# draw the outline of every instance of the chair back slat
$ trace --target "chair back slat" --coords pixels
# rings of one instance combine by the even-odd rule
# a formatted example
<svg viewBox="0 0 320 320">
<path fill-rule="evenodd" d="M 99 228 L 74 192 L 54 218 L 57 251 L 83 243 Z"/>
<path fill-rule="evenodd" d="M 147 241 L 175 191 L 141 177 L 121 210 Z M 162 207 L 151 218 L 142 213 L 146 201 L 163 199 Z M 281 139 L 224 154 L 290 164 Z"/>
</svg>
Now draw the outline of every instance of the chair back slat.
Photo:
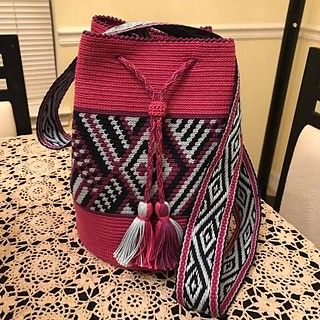
<svg viewBox="0 0 320 320">
<path fill-rule="evenodd" d="M 279 211 L 284 191 L 290 165 L 296 144 L 299 136 L 304 127 L 309 124 L 316 128 L 320 129 L 320 114 L 316 110 L 316 105 L 320 98 L 320 48 L 311 47 L 309 50 L 305 68 L 294 117 L 284 160 L 274 203 L 275 210 Z"/>
<path fill-rule="evenodd" d="M 7 89 L 0 90 L 0 101 L 8 101 L 12 104 L 14 119 L 18 135 L 30 134 L 32 131 L 27 98 L 20 51 L 19 43 L 17 35 L 0 35 L 0 53 L 2 57 L 3 66 L 0 67 L 0 78 L 6 79 Z"/>
</svg>

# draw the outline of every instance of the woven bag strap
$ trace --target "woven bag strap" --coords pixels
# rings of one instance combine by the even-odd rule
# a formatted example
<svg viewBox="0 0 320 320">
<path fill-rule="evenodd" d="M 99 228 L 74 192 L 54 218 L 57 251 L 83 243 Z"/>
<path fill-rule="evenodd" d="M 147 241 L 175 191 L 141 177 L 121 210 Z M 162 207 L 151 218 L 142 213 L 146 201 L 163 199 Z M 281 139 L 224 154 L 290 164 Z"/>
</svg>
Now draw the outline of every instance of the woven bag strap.
<svg viewBox="0 0 320 320">
<path fill-rule="evenodd" d="M 240 127 L 239 76 L 238 78 L 237 92 L 230 112 L 228 121 L 215 156 L 207 171 L 197 197 L 187 225 L 179 263 L 176 287 L 177 298 L 180 303 L 190 309 L 215 316 L 223 315 L 238 290 L 253 259 L 257 240 L 257 235 L 260 223 L 260 201 L 253 169 L 246 151 L 243 145 Z M 240 217 L 239 230 L 235 230 L 236 238 L 230 247 L 226 242 L 228 227 L 231 215 L 235 210 Z"/>
<path fill-rule="evenodd" d="M 69 88 L 75 77 L 76 57 L 67 68 L 54 82 L 46 94 L 40 106 L 37 119 L 36 131 L 39 141 L 45 146 L 51 149 L 61 149 L 70 145 L 71 138 L 64 130 L 59 117 L 58 111 L 62 100 Z"/>
<path fill-rule="evenodd" d="M 221 38 L 221 36 L 217 34 L 212 32 L 211 28 L 199 28 L 176 24 L 162 22 L 134 21 L 132 22 L 127 22 L 113 27 L 107 30 L 104 34 L 114 35 L 119 34 L 123 34 L 134 33 L 139 32 L 143 30 L 147 31 L 148 28 L 156 29 L 165 33 L 171 36 L 179 38 Z"/>
</svg>

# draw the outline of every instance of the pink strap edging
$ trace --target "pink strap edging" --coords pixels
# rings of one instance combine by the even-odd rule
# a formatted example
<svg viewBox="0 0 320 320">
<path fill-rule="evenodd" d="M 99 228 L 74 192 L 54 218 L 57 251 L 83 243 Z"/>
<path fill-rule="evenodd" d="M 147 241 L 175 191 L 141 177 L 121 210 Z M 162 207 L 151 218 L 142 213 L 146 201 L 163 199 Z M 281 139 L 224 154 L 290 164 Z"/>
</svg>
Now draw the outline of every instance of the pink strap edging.
<svg viewBox="0 0 320 320">
<path fill-rule="evenodd" d="M 255 174 L 253 168 L 246 150 L 244 150 L 243 159 L 243 163 L 247 170 L 249 177 L 255 200 L 256 215 L 256 219 L 252 237 L 249 256 L 248 256 L 247 260 L 240 271 L 232 287 L 222 302 L 220 306 L 220 313 L 223 314 L 226 312 L 227 307 L 231 304 L 232 300 L 239 289 L 247 272 L 251 265 L 253 260 L 256 248 L 259 229 L 261 217 L 261 206 L 259 194 Z"/>
<path fill-rule="evenodd" d="M 211 279 L 211 288 L 210 305 L 211 313 L 215 316 L 219 315 L 218 297 L 219 283 L 221 267 L 222 260 L 228 224 L 232 208 L 234 203 L 235 195 L 239 177 L 240 167 L 242 162 L 243 156 L 243 147 L 241 147 L 238 159 L 232 178 L 226 205 L 220 225 L 214 259 L 213 264 Z"/>
</svg>

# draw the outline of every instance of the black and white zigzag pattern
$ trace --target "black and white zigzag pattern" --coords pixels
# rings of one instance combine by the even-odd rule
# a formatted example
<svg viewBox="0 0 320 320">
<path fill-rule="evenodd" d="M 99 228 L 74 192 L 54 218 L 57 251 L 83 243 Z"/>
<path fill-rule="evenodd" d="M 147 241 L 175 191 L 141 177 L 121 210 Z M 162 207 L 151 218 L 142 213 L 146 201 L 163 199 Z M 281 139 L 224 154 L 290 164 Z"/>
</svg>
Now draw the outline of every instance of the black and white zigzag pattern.
<svg viewBox="0 0 320 320">
<path fill-rule="evenodd" d="M 186 306 L 204 313 L 210 313 L 210 308 L 209 303 L 210 299 L 211 279 L 213 263 L 217 241 L 218 232 L 228 196 L 230 184 L 238 158 L 241 145 L 240 116 L 240 110 L 238 105 L 233 125 L 222 156 L 218 162 L 213 173 L 206 191 L 204 200 L 201 207 L 193 230 L 191 243 L 185 272 L 184 293 L 184 301 Z"/>
<path fill-rule="evenodd" d="M 248 257 L 250 249 L 256 217 L 255 199 L 253 193 L 247 170 L 243 162 L 240 171 L 235 200 L 240 216 L 240 221 L 239 234 L 232 249 L 227 256 L 223 258 L 219 286 L 219 302 L 221 303 L 233 284 L 238 274 Z"/>
<path fill-rule="evenodd" d="M 215 134 L 221 137 L 223 128 L 217 124 L 217 119 L 204 120 L 202 119 L 165 119 L 165 124 L 164 141 L 166 149 L 170 149 L 170 153 L 175 159 L 175 163 L 179 163 L 179 169 L 180 173 L 176 177 L 166 189 L 171 190 L 169 197 L 172 215 L 177 213 L 181 213 L 184 207 L 185 212 L 181 214 L 189 215 L 192 210 L 194 203 L 190 199 L 192 195 L 200 186 L 206 171 L 212 160 L 216 152 L 218 144 L 217 142 L 211 142 L 209 148 L 205 149 L 204 146 L 209 142 L 212 137 L 212 131 L 208 129 L 208 121 L 211 128 L 214 128 Z M 170 146 L 167 142 L 170 135 L 175 142 Z M 195 168 L 188 174 L 183 176 L 184 172 L 191 167 Z M 167 163 L 165 161 L 164 166 L 164 172 L 166 172 L 166 167 Z M 182 160 L 181 153 L 184 155 Z M 202 152 L 203 156 L 199 156 Z"/>
<path fill-rule="evenodd" d="M 75 173 L 81 172 L 84 182 L 71 188 L 81 196 L 76 196 L 76 202 L 82 206 L 87 200 L 87 190 L 89 190 L 89 198 L 95 198 L 88 208 L 93 211 L 123 214 L 136 214 L 137 201 L 142 201 L 146 178 L 145 166 L 148 160 L 147 152 L 149 136 L 149 118 L 145 116 L 138 117 L 130 116 L 118 116 L 80 112 L 74 111 L 74 138 L 72 143 Z M 225 119 L 203 119 L 191 118 L 187 119 L 165 118 L 163 133 L 164 146 L 163 163 L 163 174 L 166 190 L 166 199 L 170 203 L 172 215 L 189 215 L 192 209 L 197 190 L 204 176 L 206 169 L 210 164 L 216 151 L 218 142 L 225 124 Z M 151 197 L 155 194 L 157 189 L 154 175 Z M 100 176 L 100 180 L 89 186 L 86 181 L 94 181 Z M 95 169 L 91 175 L 85 172 Z M 78 188 L 82 190 L 74 190 Z"/>
</svg>

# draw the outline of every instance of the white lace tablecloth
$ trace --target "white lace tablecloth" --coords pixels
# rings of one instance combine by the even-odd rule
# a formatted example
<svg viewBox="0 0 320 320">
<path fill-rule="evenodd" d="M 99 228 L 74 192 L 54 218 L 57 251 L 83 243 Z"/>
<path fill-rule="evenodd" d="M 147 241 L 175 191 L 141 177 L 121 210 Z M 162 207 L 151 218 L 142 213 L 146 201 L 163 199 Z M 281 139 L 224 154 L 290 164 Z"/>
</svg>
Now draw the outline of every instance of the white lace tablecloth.
<svg viewBox="0 0 320 320">
<path fill-rule="evenodd" d="M 163 273 L 132 272 L 115 268 L 100 260 L 91 254 L 83 247 L 78 239 L 75 227 L 75 218 L 69 187 L 70 165 L 70 150 L 54 151 L 46 149 L 36 141 L 35 135 L 0 140 L 0 319 L 129 319 L 180 319 L 204 319 L 201 315 L 189 311 L 177 304 L 174 296 L 175 272 Z M 227 312 L 226 319 L 320 319 L 320 254 L 313 244 L 305 238 L 267 205 L 263 205 L 262 222 L 255 260 L 235 300 Z"/>
</svg>

